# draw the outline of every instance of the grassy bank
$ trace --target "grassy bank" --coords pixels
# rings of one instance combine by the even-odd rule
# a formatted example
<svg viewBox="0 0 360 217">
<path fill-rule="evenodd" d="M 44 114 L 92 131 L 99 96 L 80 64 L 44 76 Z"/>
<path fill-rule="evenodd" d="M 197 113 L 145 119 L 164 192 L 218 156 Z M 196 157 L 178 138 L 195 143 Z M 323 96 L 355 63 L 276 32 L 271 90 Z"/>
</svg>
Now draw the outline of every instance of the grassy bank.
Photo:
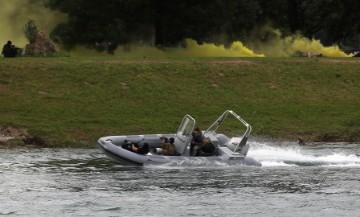
<svg viewBox="0 0 360 217">
<path fill-rule="evenodd" d="M 253 135 L 295 140 L 299 135 L 309 140 L 360 141 L 360 60 L 354 59 L 301 58 L 251 59 L 220 58 L 168 59 L 134 58 L 130 59 L 110 57 L 104 58 L 60 58 L 30 58 L 0 59 L 0 124 L 28 128 L 31 134 L 40 137 L 53 146 L 94 147 L 99 136 L 111 135 L 175 132 L 184 114 L 191 114 L 197 121 L 200 128 L 206 128 L 226 109 L 233 109 L 253 126 Z"/>
</svg>

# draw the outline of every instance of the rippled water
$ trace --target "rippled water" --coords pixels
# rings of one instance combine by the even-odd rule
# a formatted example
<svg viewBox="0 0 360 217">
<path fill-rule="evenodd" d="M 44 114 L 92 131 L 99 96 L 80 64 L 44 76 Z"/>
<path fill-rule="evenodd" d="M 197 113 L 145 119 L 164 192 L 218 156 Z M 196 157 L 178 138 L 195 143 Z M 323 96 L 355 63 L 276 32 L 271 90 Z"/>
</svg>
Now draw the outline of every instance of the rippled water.
<svg viewBox="0 0 360 217">
<path fill-rule="evenodd" d="M 360 144 L 311 144 L 303 147 L 290 143 L 267 143 L 253 142 L 249 155 L 262 162 L 263 167 L 237 166 L 230 166 L 223 164 L 200 164 L 196 162 L 181 162 L 159 166 L 133 167 L 126 167 L 109 162 L 98 149 L 74 149 L 8 150 L 0 150 L 0 216 L 307 216 L 359 216 L 360 207 Z"/>
</svg>

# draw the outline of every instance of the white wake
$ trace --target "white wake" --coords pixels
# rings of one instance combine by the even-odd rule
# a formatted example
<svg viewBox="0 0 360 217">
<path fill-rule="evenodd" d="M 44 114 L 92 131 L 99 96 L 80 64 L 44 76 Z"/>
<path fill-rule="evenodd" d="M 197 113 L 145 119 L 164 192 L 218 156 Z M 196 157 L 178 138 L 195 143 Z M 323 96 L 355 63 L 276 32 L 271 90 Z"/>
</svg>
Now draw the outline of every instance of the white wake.
<svg viewBox="0 0 360 217">
<path fill-rule="evenodd" d="M 263 166 L 326 166 L 349 167 L 360 167 L 360 157 L 355 153 L 351 153 L 352 151 L 350 148 L 349 150 L 343 149 L 337 149 L 331 150 L 331 147 L 326 147 L 326 149 L 312 149 L 308 147 L 291 144 L 287 145 L 272 143 L 266 143 L 252 142 L 248 155 L 261 162 Z"/>
</svg>

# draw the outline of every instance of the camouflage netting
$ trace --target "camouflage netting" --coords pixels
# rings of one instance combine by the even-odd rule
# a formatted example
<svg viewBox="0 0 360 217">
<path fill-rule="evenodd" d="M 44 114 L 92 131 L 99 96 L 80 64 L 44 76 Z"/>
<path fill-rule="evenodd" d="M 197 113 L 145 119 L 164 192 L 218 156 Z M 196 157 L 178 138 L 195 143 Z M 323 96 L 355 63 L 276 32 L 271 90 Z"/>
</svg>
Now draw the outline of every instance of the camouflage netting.
<svg viewBox="0 0 360 217">
<path fill-rule="evenodd" d="M 55 43 L 44 33 L 40 31 L 37 31 L 34 43 L 27 44 L 24 49 L 24 55 L 27 56 L 46 56 L 51 55 L 57 52 L 57 49 Z"/>
</svg>

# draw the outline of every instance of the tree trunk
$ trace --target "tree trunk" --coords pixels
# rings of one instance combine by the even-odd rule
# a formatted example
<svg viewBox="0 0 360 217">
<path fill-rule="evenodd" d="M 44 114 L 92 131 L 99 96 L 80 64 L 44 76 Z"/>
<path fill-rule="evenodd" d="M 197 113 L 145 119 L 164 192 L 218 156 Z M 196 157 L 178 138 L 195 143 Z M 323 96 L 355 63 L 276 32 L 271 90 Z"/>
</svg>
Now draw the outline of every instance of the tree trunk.
<svg viewBox="0 0 360 217">
<path fill-rule="evenodd" d="M 288 0 L 288 13 L 290 31 L 293 33 L 294 33 L 299 30 L 301 30 L 303 25 L 302 26 L 303 21 L 302 18 L 300 5 L 298 0 Z"/>
</svg>

